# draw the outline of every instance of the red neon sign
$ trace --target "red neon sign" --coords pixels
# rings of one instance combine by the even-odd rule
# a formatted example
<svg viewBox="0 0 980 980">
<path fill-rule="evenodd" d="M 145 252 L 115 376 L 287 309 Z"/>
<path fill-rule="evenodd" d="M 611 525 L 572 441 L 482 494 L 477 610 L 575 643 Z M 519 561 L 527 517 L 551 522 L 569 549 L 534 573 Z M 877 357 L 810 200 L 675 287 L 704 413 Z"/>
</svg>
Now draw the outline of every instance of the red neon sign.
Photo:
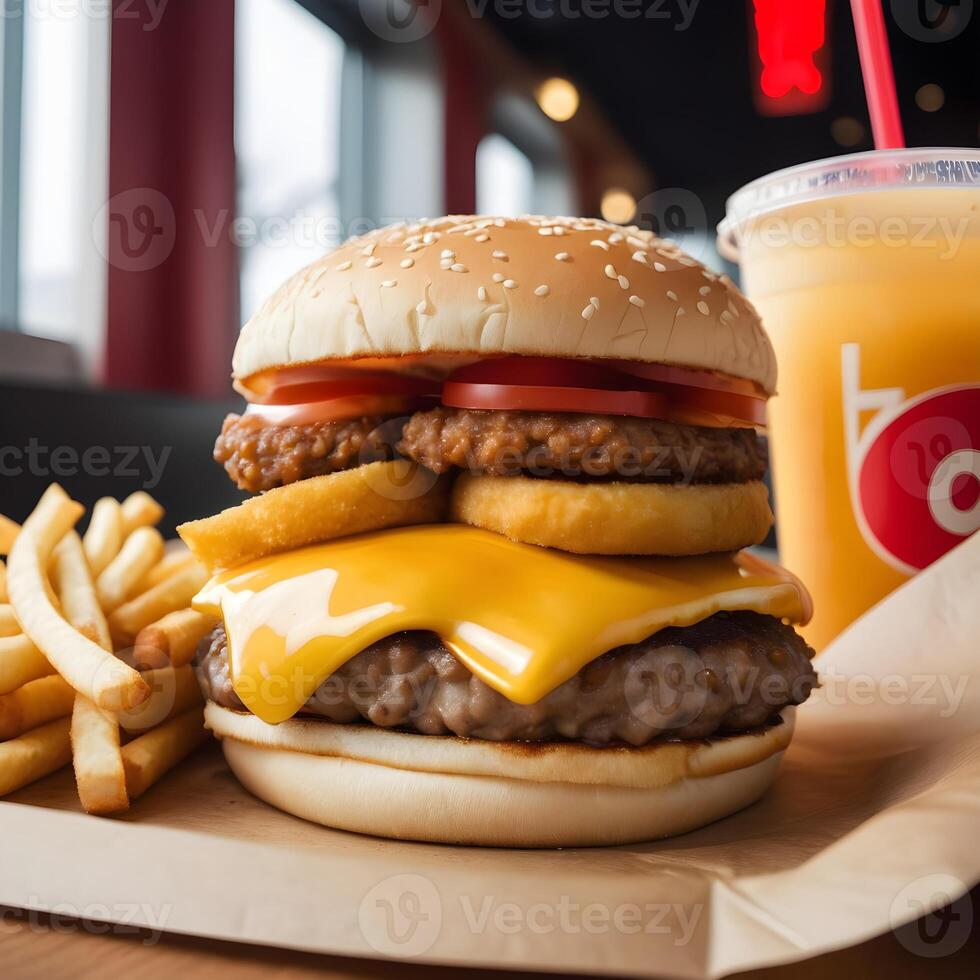
<svg viewBox="0 0 980 980">
<path fill-rule="evenodd" d="M 826 0 L 754 0 L 754 16 L 756 84 L 754 88 L 754 100 L 758 111 L 767 115 L 783 115 L 815 112 L 825 107 L 829 100 L 829 86 L 827 76 L 826 25 Z"/>
</svg>

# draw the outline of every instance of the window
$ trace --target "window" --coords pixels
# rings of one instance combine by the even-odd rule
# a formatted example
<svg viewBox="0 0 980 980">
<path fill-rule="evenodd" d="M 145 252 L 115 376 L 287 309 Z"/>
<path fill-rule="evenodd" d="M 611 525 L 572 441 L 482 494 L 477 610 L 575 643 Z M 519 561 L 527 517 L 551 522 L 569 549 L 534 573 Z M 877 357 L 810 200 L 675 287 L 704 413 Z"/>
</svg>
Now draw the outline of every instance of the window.
<svg viewBox="0 0 980 980">
<path fill-rule="evenodd" d="M 241 311 L 245 321 L 282 282 L 345 237 L 339 221 L 339 198 L 341 83 L 345 49 L 342 38 L 293 0 L 238 0 L 236 15 L 236 77 L 235 142 L 239 173 L 239 203 L 241 259 Z"/>
<path fill-rule="evenodd" d="M 533 194 L 534 174 L 531 160 L 509 140 L 497 133 L 490 133 L 479 142 L 476 155 L 476 204 L 479 213 L 506 216 L 516 216 L 529 213 L 533 210 Z"/>
<path fill-rule="evenodd" d="M 15 324 L 26 333 L 71 342 L 90 355 L 97 354 L 104 330 L 104 273 L 92 218 L 105 198 L 107 149 L 106 128 L 108 105 L 108 17 L 86 17 L 82 11 L 62 15 L 40 8 L 24 17 L 19 205 L 18 296 Z"/>
<path fill-rule="evenodd" d="M 569 214 L 575 211 L 573 186 L 566 147 L 559 129 L 544 115 L 533 101 L 512 92 L 495 97 L 491 106 L 490 121 L 492 129 L 478 144 L 476 159 L 476 201 L 479 212 L 504 215 L 537 214 Z"/>
</svg>

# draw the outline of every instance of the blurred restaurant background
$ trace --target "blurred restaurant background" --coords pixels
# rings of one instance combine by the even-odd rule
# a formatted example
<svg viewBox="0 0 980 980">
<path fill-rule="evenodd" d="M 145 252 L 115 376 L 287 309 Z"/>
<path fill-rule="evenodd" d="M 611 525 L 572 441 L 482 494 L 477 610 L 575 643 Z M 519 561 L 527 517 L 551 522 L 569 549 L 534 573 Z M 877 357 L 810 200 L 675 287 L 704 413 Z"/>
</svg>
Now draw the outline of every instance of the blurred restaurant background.
<svg viewBox="0 0 980 980">
<path fill-rule="evenodd" d="M 238 328 L 283 279 L 347 237 L 383 224 L 447 212 L 584 214 L 653 228 L 714 268 L 738 276 L 716 253 L 713 234 L 728 195 L 755 177 L 795 163 L 872 148 L 849 4 L 837 0 L 281 0 L 6 0 L 0 32 L 0 509 L 20 518 L 51 478 L 88 504 L 106 483 L 81 456 L 93 444 L 137 449 L 129 465 L 114 473 L 117 496 L 147 484 L 145 457 L 167 455 L 154 491 L 170 508 L 171 524 L 235 499 L 228 480 L 207 457 L 224 412 L 238 403 L 230 388 L 230 358 Z M 908 146 L 978 146 L 980 16 L 968 0 L 885 0 L 885 10 Z M 59 466 L 53 460 L 57 447 L 75 447 Z"/>
</svg>

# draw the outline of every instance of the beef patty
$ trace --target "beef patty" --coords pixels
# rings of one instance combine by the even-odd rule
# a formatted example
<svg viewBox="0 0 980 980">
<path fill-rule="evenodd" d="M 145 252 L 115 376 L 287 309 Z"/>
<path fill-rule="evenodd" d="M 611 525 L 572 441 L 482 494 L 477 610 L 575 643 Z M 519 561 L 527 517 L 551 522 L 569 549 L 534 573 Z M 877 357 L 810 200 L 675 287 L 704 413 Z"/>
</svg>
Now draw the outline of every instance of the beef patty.
<svg viewBox="0 0 980 980">
<path fill-rule="evenodd" d="M 753 429 L 699 427 L 660 420 L 604 415 L 510 411 L 488 411 L 441 407 L 414 414 L 405 426 L 398 451 L 439 474 L 455 467 L 495 476 L 510 476 L 526 473 L 532 476 L 713 483 L 761 480 L 767 466 L 766 446 Z"/>
<path fill-rule="evenodd" d="M 214 449 L 214 459 L 223 465 L 228 474 L 241 489 L 256 493 L 311 477 L 335 472 L 394 456 L 392 444 L 399 440 L 403 420 L 388 420 L 381 416 L 367 416 L 299 425 L 272 426 L 257 416 L 231 414 L 225 419 Z"/>
<path fill-rule="evenodd" d="M 719 613 L 691 627 L 664 629 L 638 644 L 617 648 L 596 659 L 537 703 L 528 706 L 513 703 L 480 680 L 456 659 L 433 632 L 404 632 L 379 641 L 358 654 L 320 685 L 301 712 L 339 723 L 366 721 L 378 726 L 438 735 L 450 734 L 494 741 L 574 739 L 597 745 L 625 743 L 637 746 L 659 739 L 695 738 L 748 730 L 764 724 L 786 706 L 804 702 L 818 682 L 809 660 L 813 652 L 791 627 L 772 617 L 749 612 Z M 230 682 L 225 632 L 220 626 L 199 647 L 195 666 L 204 695 L 223 707 L 244 709 Z"/>
</svg>

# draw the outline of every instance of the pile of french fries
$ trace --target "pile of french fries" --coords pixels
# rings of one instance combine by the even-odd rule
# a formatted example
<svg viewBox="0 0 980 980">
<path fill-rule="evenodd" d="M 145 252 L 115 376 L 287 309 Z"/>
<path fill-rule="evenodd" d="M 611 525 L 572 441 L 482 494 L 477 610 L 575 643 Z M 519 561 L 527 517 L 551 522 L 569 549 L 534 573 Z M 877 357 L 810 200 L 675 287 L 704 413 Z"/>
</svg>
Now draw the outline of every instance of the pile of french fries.
<svg viewBox="0 0 980 980">
<path fill-rule="evenodd" d="M 85 509 L 52 483 L 22 527 L 0 514 L 0 567 L 0 797 L 8 794 L 72 762 L 81 806 L 89 813 L 105 814 L 121 811 L 205 740 L 201 695 L 190 664 L 199 641 L 215 626 L 215 620 L 190 608 L 191 600 L 207 579 L 206 569 L 184 548 L 168 548 L 156 526 L 164 509 L 145 492 L 136 492 L 121 502 L 107 496 L 96 503 L 83 537 L 74 530 Z"/>
</svg>

